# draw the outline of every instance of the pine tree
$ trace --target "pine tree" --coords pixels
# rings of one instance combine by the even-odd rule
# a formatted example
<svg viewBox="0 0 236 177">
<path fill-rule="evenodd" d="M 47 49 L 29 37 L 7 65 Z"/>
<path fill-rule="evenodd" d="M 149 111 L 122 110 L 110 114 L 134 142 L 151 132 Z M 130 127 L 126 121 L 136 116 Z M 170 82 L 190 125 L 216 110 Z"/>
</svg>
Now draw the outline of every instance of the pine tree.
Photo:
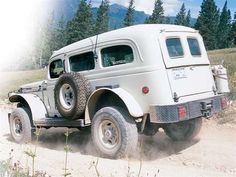
<svg viewBox="0 0 236 177">
<path fill-rule="evenodd" d="M 232 45 L 235 46 L 236 46 L 236 11 L 234 14 L 234 19 L 232 23 L 232 26 L 230 34 L 230 38 L 232 42 Z"/>
<path fill-rule="evenodd" d="M 133 25 L 134 21 L 134 13 L 135 9 L 134 4 L 134 0 L 130 0 L 129 6 L 126 14 L 124 20 L 124 26 L 129 26 Z"/>
<path fill-rule="evenodd" d="M 87 3 L 87 0 L 81 0 L 79 7 L 73 19 L 67 23 L 67 31 L 66 29 L 67 37 L 67 44 L 70 44 L 77 41 L 81 40 L 90 36 L 93 35 L 93 21 L 91 7 L 91 2 Z"/>
<path fill-rule="evenodd" d="M 187 24 L 186 17 L 186 13 L 185 4 L 183 3 L 179 12 L 176 16 L 175 23 L 177 25 L 181 25 L 186 26 Z"/>
<path fill-rule="evenodd" d="M 152 15 L 148 18 L 146 19 L 145 23 L 154 24 L 160 24 L 164 23 L 165 19 L 164 14 L 163 4 L 162 0 L 156 0 L 154 5 L 154 9 Z"/>
<path fill-rule="evenodd" d="M 165 24 L 171 24 L 171 20 L 169 16 L 165 17 Z"/>
<path fill-rule="evenodd" d="M 40 67 L 41 67 L 47 64 L 52 53 L 54 48 L 54 41 L 53 34 L 55 30 L 55 22 L 54 13 L 52 12 L 45 24 L 40 30 L 38 33 L 37 40 L 36 39 L 37 43 L 35 45 L 35 57 L 34 55 L 35 61 L 33 61 L 33 63 L 37 62 L 39 66 Z"/>
<path fill-rule="evenodd" d="M 226 1 L 222 10 L 220 17 L 219 26 L 218 24 L 217 40 L 218 48 L 222 49 L 223 48 L 228 48 L 230 44 L 230 37 L 231 21 L 231 16 L 230 12 L 227 8 L 227 1 Z"/>
<path fill-rule="evenodd" d="M 186 26 L 191 27 L 191 11 L 189 9 L 186 17 Z"/>
<path fill-rule="evenodd" d="M 109 31 L 108 30 L 109 20 L 108 11 L 109 13 L 109 1 L 107 0 L 102 0 L 102 1 L 99 7 L 97 14 L 96 24 L 95 29 L 95 33 L 98 34 L 105 32 Z"/>
<path fill-rule="evenodd" d="M 219 21 L 219 10 L 218 10 L 214 0 L 203 0 L 201 7 L 201 9 L 195 25 L 195 27 L 201 34 L 205 43 L 206 48 L 209 50 L 216 49 L 217 47 L 217 29 Z"/>
<path fill-rule="evenodd" d="M 66 45 L 66 28 L 64 16 L 62 15 L 58 22 L 55 30 L 53 34 L 54 42 L 53 50 L 57 50 L 61 48 Z"/>
</svg>

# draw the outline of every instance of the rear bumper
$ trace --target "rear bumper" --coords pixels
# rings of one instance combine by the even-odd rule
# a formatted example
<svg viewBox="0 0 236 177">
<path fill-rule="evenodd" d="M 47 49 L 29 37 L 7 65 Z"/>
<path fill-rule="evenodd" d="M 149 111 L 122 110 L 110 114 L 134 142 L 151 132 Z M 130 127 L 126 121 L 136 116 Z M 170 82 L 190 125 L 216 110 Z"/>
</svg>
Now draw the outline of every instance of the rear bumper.
<svg viewBox="0 0 236 177">
<path fill-rule="evenodd" d="M 195 118 L 200 117 L 209 117 L 213 114 L 217 113 L 223 110 L 222 105 L 222 98 L 226 97 L 222 95 L 220 96 L 215 96 L 210 98 L 199 100 L 184 103 L 180 104 L 163 106 L 151 106 L 150 109 L 150 118 L 151 122 L 156 123 L 172 123 L 181 121 Z M 186 109 L 186 115 L 183 119 L 179 117 L 179 113 L 178 111 L 180 107 L 185 107 Z"/>
</svg>

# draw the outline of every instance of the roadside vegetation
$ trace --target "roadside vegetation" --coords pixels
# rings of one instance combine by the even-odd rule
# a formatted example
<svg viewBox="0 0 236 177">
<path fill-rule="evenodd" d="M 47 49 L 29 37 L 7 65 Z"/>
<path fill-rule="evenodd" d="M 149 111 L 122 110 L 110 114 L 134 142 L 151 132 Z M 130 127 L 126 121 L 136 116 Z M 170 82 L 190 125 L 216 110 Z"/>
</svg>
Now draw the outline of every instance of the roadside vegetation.
<svg viewBox="0 0 236 177">
<path fill-rule="evenodd" d="M 19 89 L 19 86 L 25 84 L 32 82 L 37 82 L 35 81 L 43 80 L 46 78 L 47 70 L 45 69 L 40 69 L 40 70 L 22 71 L 1 72 L 0 73 L 0 90 L 1 88 L 0 96 L 0 100 L 2 101 L 6 99 L 7 99 L 8 93 L 15 90 Z"/>
</svg>

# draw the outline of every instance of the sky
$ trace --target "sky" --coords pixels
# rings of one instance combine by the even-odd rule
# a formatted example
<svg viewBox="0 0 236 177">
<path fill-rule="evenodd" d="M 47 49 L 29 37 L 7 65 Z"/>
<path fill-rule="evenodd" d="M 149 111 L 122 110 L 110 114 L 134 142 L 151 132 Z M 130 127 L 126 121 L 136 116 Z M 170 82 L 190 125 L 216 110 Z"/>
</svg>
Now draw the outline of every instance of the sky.
<svg viewBox="0 0 236 177">
<path fill-rule="evenodd" d="M 204 0 L 163 0 L 163 4 L 166 17 L 167 16 L 174 16 L 178 13 L 180 8 L 181 8 L 182 3 L 185 3 L 185 6 L 187 10 L 191 9 L 191 15 L 196 18 L 198 16 L 202 2 Z M 135 2 L 135 9 L 141 11 L 143 11 L 148 14 L 151 14 L 153 10 L 155 0 L 134 0 Z M 232 15 L 236 10 L 236 0 L 228 0 L 228 8 L 230 8 Z M 123 5 L 127 7 L 128 7 L 129 3 L 130 0 L 110 0 L 110 2 L 111 4 L 116 3 Z M 221 9 L 223 8 L 225 1 L 226 0 L 215 0 L 217 6 Z M 99 5 L 101 1 L 97 0 L 93 0 L 94 6 L 99 6 Z"/>
</svg>

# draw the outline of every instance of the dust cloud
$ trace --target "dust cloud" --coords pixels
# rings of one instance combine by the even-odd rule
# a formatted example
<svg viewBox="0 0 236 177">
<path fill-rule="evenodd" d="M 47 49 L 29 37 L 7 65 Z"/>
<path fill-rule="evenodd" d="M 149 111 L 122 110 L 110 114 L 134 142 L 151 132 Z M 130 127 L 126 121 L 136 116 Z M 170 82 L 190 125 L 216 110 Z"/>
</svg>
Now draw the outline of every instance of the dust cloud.
<svg viewBox="0 0 236 177">
<path fill-rule="evenodd" d="M 137 161 L 141 160 L 146 161 L 153 161 L 164 158 L 170 156 L 174 154 L 179 154 L 182 150 L 186 149 L 199 142 L 199 139 L 195 139 L 191 141 L 187 142 L 173 142 L 166 136 L 164 132 L 158 132 L 157 134 L 151 137 L 143 135 L 139 135 L 139 139 L 138 146 L 135 152 L 134 151 L 128 159 L 132 161 Z M 71 149 L 71 153 L 78 153 L 85 155 L 89 155 L 97 157 L 101 157 L 97 153 L 91 141 L 91 137 L 90 133 L 89 128 L 85 130 L 70 129 L 71 133 L 68 139 L 68 144 Z M 60 151 L 64 151 L 65 143 L 65 135 L 64 135 L 67 130 L 66 128 L 52 128 L 48 129 L 42 129 L 39 138 L 39 146 L 43 148 Z"/>
</svg>

